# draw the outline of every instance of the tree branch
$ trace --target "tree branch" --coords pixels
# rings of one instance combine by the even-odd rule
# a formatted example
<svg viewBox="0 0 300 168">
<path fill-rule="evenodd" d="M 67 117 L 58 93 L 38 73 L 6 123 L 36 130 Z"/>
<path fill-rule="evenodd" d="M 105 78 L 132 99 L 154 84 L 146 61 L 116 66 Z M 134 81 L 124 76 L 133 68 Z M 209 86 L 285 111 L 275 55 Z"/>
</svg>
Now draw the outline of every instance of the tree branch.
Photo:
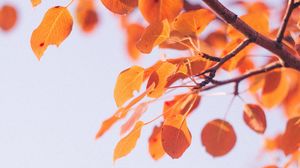
<svg viewBox="0 0 300 168">
<path fill-rule="evenodd" d="M 283 21 L 278 32 L 277 39 L 275 40 L 279 43 L 281 43 L 284 36 L 285 31 L 290 17 L 294 9 L 294 0 L 289 0 L 288 3 L 288 4 L 285 14 L 283 18 Z"/>
<path fill-rule="evenodd" d="M 243 21 L 234 13 L 221 4 L 218 0 L 203 0 L 210 8 L 229 24 L 230 24 L 239 31 L 258 45 L 266 49 L 280 57 L 284 64 L 283 66 L 293 68 L 299 71 L 300 71 L 300 58 L 293 55 L 287 50 L 277 43 L 276 41 L 272 40 L 256 31 Z"/>
<path fill-rule="evenodd" d="M 236 83 L 235 90 L 235 94 L 238 94 L 238 86 L 240 82 L 250 77 L 260 74 L 268 72 L 278 68 L 282 68 L 284 66 L 281 63 L 277 62 L 270 64 L 262 68 L 257 70 L 251 71 L 245 74 L 235 78 L 229 79 L 228 80 L 218 81 L 214 80 L 214 85 L 209 86 L 201 88 L 200 91 L 205 91 L 213 89 L 217 87 L 218 87 L 231 83 Z"/>
<path fill-rule="evenodd" d="M 202 81 L 199 85 L 199 87 L 203 87 L 212 82 L 214 77 L 215 77 L 216 71 L 225 63 L 236 55 L 242 50 L 246 47 L 251 43 L 251 41 L 250 39 L 246 39 L 228 54 L 225 57 L 221 58 L 219 62 L 214 66 L 213 67 L 208 69 L 200 74 L 196 75 L 197 76 L 203 75 L 207 73 L 209 73 L 209 76 L 206 76 L 204 81 Z"/>
</svg>

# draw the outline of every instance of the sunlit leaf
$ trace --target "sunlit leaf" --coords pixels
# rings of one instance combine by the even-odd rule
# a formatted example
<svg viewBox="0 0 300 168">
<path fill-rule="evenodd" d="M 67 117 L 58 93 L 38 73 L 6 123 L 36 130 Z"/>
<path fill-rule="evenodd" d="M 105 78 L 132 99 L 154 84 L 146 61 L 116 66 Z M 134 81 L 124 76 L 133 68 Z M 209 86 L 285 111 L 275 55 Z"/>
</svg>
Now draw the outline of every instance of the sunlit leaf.
<svg viewBox="0 0 300 168">
<path fill-rule="evenodd" d="M 123 14 L 127 14 L 131 12 L 136 6 L 137 8 L 138 0 L 101 0 L 101 1 L 105 7 L 111 11 L 111 12 L 123 15 Z"/>
<path fill-rule="evenodd" d="M 153 84 L 155 84 L 155 85 L 154 89 L 150 92 L 149 92 L 148 96 L 152 98 L 157 98 L 161 96 L 162 96 L 165 91 L 167 83 L 168 78 L 174 74 L 177 68 L 176 66 L 168 62 L 163 62 L 157 70 L 152 73 L 149 79 L 147 84 L 147 88 Z"/>
<path fill-rule="evenodd" d="M 173 23 L 173 25 L 174 29 L 180 32 L 184 35 L 192 35 L 196 34 L 197 35 L 201 33 L 210 22 L 214 19 L 215 19 L 215 15 L 213 13 L 206 9 L 198 9 L 200 10 L 196 10 L 183 13 L 179 14 L 175 19 Z"/>
<path fill-rule="evenodd" d="M 148 149 L 151 156 L 154 160 L 158 160 L 162 158 L 164 156 L 165 152 L 162 145 L 161 135 L 162 131 L 162 125 L 160 126 L 155 126 L 153 129 L 151 136 L 149 137 L 148 144 Z"/>
<path fill-rule="evenodd" d="M 183 7 L 183 0 L 139 0 L 139 4 L 138 5 L 141 12 L 144 18 L 150 23 L 155 23 L 163 20 L 166 19 L 170 21 L 172 20 L 179 14 Z"/>
<path fill-rule="evenodd" d="M 170 33 L 170 28 L 169 24 L 167 20 L 164 20 L 160 22 L 153 23 L 147 27 L 142 35 L 141 39 L 137 42 L 136 47 L 143 53 L 150 53 L 154 47 L 160 44 L 168 38 Z"/>
<path fill-rule="evenodd" d="M 176 159 L 182 156 L 182 155 L 190 145 L 191 143 L 191 134 L 187 126 L 186 120 L 185 119 L 183 115 L 179 114 L 174 116 L 167 118 L 164 122 L 162 130 L 162 144 L 164 149 L 166 153 L 174 159 Z"/>
<path fill-rule="evenodd" d="M 284 70 L 275 70 L 270 72 L 266 75 L 265 80 L 264 86 L 262 92 L 262 96 L 261 100 L 263 105 L 268 108 L 270 108 L 274 107 L 278 105 L 283 101 L 287 94 L 289 89 L 289 83 L 285 75 L 283 74 Z"/>
<path fill-rule="evenodd" d="M 114 150 L 114 155 L 113 160 L 115 161 L 118 159 L 127 155 L 135 148 L 137 140 L 139 139 L 141 132 L 142 128 L 144 125 L 145 124 L 141 121 L 140 121 L 138 122 L 137 122 L 133 130 L 126 136 L 119 141 Z"/>
<path fill-rule="evenodd" d="M 31 36 L 31 47 L 38 59 L 40 59 L 45 51 L 49 45 L 54 45 L 59 46 L 68 36 L 71 32 L 73 24 L 73 20 L 71 15 L 67 8 L 59 6 L 56 6 L 49 9 L 44 16 L 44 17 L 41 23 L 33 32 Z"/>
<path fill-rule="evenodd" d="M 14 6 L 8 5 L 3 5 L 1 9 L 0 7 L 0 28 L 4 31 L 8 31 L 12 29 L 15 25 L 17 20 L 18 15 L 17 11 Z"/>
<path fill-rule="evenodd" d="M 133 92 L 136 91 L 134 90 L 139 91 L 143 82 L 144 70 L 144 69 L 138 66 L 132 66 L 132 67 L 125 70 L 120 73 L 117 80 L 114 91 L 114 95 L 115 101 L 118 107 L 122 106 L 126 101 L 133 97 Z"/>
<path fill-rule="evenodd" d="M 262 134 L 264 133 L 267 126 L 265 114 L 263 110 L 259 105 L 253 104 L 246 104 L 244 107 L 244 111 L 243 116 L 245 123 L 253 130 L 258 133 Z"/>
<path fill-rule="evenodd" d="M 235 145 L 236 141 L 236 135 L 234 130 L 230 123 L 226 121 L 219 119 L 215 119 L 215 120 L 208 122 L 203 129 L 201 133 L 201 139 L 202 143 L 206 150 L 209 154 L 215 157 L 219 157 L 224 155 L 231 151 Z"/>
</svg>

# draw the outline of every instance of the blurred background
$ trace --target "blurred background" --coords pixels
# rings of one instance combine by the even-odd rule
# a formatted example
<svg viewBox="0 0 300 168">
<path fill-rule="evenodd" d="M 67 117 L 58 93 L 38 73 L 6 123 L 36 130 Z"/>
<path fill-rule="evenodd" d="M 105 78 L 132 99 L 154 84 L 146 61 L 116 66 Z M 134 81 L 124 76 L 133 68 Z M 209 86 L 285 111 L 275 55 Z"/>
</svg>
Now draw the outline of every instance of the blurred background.
<svg viewBox="0 0 300 168">
<path fill-rule="evenodd" d="M 143 66 L 149 66 L 159 59 L 162 54 L 169 55 L 163 50 L 156 49 L 152 54 L 142 56 L 140 60 L 134 62 L 127 56 L 125 34 L 120 25 L 118 17 L 104 8 L 100 1 L 96 1 L 97 11 L 99 15 L 99 23 L 94 31 L 88 34 L 81 31 L 75 20 L 72 32 L 59 48 L 50 45 L 40 62 L 38 61 L 30 47 L 30 39 L 32 31 L 38 26 L 48 8 L 58 5 L 64 6 L 70 2 L 66 0 L 54 1 L 45 0 L 37 8 L 32 8 L 30 0 L 0 0 L 0 5 L 11 4 L 17 9 L 18 15 L 17 25 L 9 32 L 0 31 L 0 167 L 13 168 L 108 168 L 133 168 L 137 167 L 150 168 L 181 168 L 187 166 L 191 168 L 202 167 L 218 168 L 222 167 L 239 168 L 251 168 L 273 163 L 278 157 L 262 152 L 264 138 L 273 136 L 279 131 L 284 129 L 283 114 L 276 109 L 268 110 L 267 114 L 268 126 L 266 133 L 262 136 L 251 131 L 244 123 L 242 117 L 242 103 L 239 99 L 235 100 L 226 118 L 234 126 L 238 139 L 235 147 L 228 155 L 218 158 L 214 158 L 207 154 L 200 141 L 200 132 L 206 122 L 216 118 L 223 118 L 231 100 L 232 96 L 204 96 L 200 106 L 187 121 L 193 135 L 192 144 L 180 159 L 174 160 L 167 156 L 159 161 L 153 161 L 148 153 L 148 138 L 155 123 L 145 127 L 136 147 L 132 153 L 114 163 L 112 162 L 113 150 L 120 137 L 119 133 L 120 123 L 115 126 L 99 140 L 95 140 L 95 135 L 102 121 L 113 114 L 117 108 L 114 102 L 113 93 L 115 82 L 119 72 L 135 64 Z M 147 121 L 161 113 L 163 102 L 158 102 L 151 107 L 142 120 Z M 284 2 L 279 0 L 275 1 L 268 0 L 273 12 L 277 12 L 284 6 Z M 231 92 L 232 86 L 212 91 L 214 92 Z M 74 17 L 76 2 L 69 7 Z M 254 102 L 252 98 L 244 96 L 247 101 Z M 278 26 L 278 22 L 274 21 L 271 26 Z M 243 11 L 233 9 L 241 15 Z M 224 0 L 225 4 L 229 2 Z"/>
</svg>

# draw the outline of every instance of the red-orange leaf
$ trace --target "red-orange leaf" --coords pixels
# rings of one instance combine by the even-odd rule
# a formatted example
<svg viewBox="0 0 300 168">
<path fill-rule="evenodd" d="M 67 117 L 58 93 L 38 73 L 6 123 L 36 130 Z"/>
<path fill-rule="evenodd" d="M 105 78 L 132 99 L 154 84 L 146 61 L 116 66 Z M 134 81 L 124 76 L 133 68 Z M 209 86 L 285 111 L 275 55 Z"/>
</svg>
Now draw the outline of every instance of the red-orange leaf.
<svg viewBox="0 0 300 168">
<path fill-rule="evenodd" d="M 169 36 L 170 32 L 170 28 L 169 24 L 167 20 L 164 20 L 159 22 L 153 23 L 147 27 L 142 35 L 141 39 L 137 42 L 136 47 L 143 53 L 150 53 L 154 47 L 160 44 L 166 40 Z"/>
<path fill-rule="evenodd" d="M 289 83 L 286 75 L 284 75 L 284 70 L 277 70 L 267 73 L 267 74 L 265 78 L 265 81 L 262 93 L 262 99 L 261 97 L 262 103 L 265 107 L 270 108 L 274 107 L 278 105 L 283 101 L 287 94 L 289 89 Z"/>
<path fill-rule="evenodd" d="M 0 9 L 0 28 L 5 31 L 9 31 L 10 30 L 15 26 L 17 19 L 17 11 L 14 6 L 9 5 L 5 5 L 1 8 Z"/>
<path fill-rule="evenodd" d="M 80 0 L 76 9 L 76 12 L 77 20 L 80 26 L 83 31 L 88 33 L 94 30 L 99 21 L 98 15 L 95 8 L 94 0 Z"/>
<path fill-rule="evenodd" d="M 113 159 L 114 161 L 118 159 L 127 155 L 128 154 L 135 148 L 137 140 L 139 139 L 141 132 L 142 128 L 144 125 L 145 124 L 141 121 L 137 122 L 133 130 L 126 136 L 119 141 L 114 150 L 114 155 Z"/>
<path fill-rule="evenodd" d="M 121 14 L 121 15 L 130 13 L 137 5 L 138 4 L 138 0 L 101 0 L 104 6 L 112 12 L 114 13 Z"/>
<path fill-rule="evenodd" d="M 141 54 L 139 50 L 137 49 L 136 45 L 138 41 L 141 37 L 145 29 L 143 26 L 137 23 L 133 23 L 135 24 L 128 24 L 130 25 L 126 26 L 127 40 L 127 50 L 130 57 L 131 58 L 134 60 L 140 59 L 139 58 L 140 54 Z"/>
<path fill-rule="evenodd" d="M 208 122 L 203 129 L 201 135 L 201 139 L 202 143 L 206 149 L 207 152 L 213 156 L 216 157 L 222 156 L 226 154 L 231 151 L 234 146 L 236 142 L 236 135 L 234 130 L 230 123 L 226 121 L 219 119 L 215 119 L 215 120 Z"/>
<path fill-rule="evenodd" d="M 153 23 L 167 19 L 170 21 L 172 20 L 179 14 L 183 7 L 183 0 L 139 0 L 139 4 L 138 5 L 141 12 L 143 16 L 149 23 Z"/>
<path fill-rule="evenodd" d="M 151 135 L 148 141 L 148 149 L 151 156 L 154 160 L 158 160 L 164 156 L 165 152 L 162 145 L 161 137 L 162 129 L 162 124 L 160 127 L 156 126 L 154 127 Z"/>
<path fill-rule="evenodd" d="M 166 153 L 174 159 L 176 159 L 182 156 L 182 155 L 190 145 L 191 143 L 191 138 L 192 138 L 185 119 L 183 115 L 178 114 L 174 116 L 167 118 L 164 122 L 162 130 L 162 144 L 164 149 Z"/>
<path fill-rule="evenodd" d="M 300 116 L 292 118 L 287 122 L 286 128 L 284 133 L 279 139 L 279 148 L 284 151 L 285 154 L 287 155 L 293 153 L 299 149 L 300 145 Z"/>
<path fill-rule="evenodd" d="M 263 134 L 265 131 L 266 127 L 267 127 L 265 114 L 262 108 L 259 106 L 255 104 L 246 104 L 244 107 L 244 111 L 243 116 L 245 123 L 253 130 L 258 133 Z"/>
<path fill-rule="evenodd" d="M 67 8 L 59 6 L 56 6 L 49 9 L 44 16 L 44 17 L 41 23 L 33 32 L 31 38 L 31 47 L 38 59 L 40 59 L 45 51 L 49 45 L 54 45 L 58 46 L 68 37 L 71 32 L 73 24 L 73 20 L 71 15 Z"/>
<path fill-rule="evenodd" d="M 144 70 L 142 67 L 136 66 L 132 66 L 132 67 L 125 70 L 120 73 L 117 80 L 114 91 L 114 95 L 115 101 L 118 107 L 122 106 L 126 101 L 133 97 L 133 92 L 136 91 L 134 90 L 139 91 L 141 86 L 143 82 Z"/>
<path fill-rule="evenodd" d="M 195 10 L 183 13 L 177 16 L 173 23 L 173 25 L 174 29 L 178 31 L 184 35 L 196 35 L 200 34 L 213 19 L 215 19 L 215 15 L 213 13 L 206 9 L 198 9 L 200 10 Z"/>
</svg>

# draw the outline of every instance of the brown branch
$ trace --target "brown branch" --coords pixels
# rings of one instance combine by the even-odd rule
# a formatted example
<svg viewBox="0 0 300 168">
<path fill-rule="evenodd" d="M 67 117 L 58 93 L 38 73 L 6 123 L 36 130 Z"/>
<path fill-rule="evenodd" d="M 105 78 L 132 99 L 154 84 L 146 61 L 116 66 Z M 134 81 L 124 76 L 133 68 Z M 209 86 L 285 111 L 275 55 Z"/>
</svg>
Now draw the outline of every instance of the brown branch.
<svg viewBox="0 0 300 168">
<path fill-rule="evenodd" d="M 251 43 L 251 41 L 250 39 L 246 39 L 228 54 L 219 61 L 216 65 L 211 68 L 208 69 L 200 74 L 199 74 L 195 76 L 206 75 L 204 74 L 209 73 L 209 76 L 206 76 L 204 81 L 202 81 L 199 85 L 199 87 L 203 87 L 210 83 L 211 82 L 213 82 L 213 77 L 214 79 L 217 70 L 225 63 L 236 55 L 242 50 L 246 47 Z"/>
<path fill-rule="evenodd" d="M 284 63 L 284 66 L 287 67 L 293 68 L 299 71 L 300 71 L 300 58 L 293 55 L 286 49 L 284 48 L 275 41 L 261 34 L 256 31 L 243 21 L 234 13 L 221 4 L 218 0 L 203 0 L 210 8 L 229 24 L 233 25 L 232 26 L 254 42 L 255 43 L 260 46 L 279 56 Z"/>
<path fill-rule="evenodd" d="M 281 43 L 284 36 L 285 31 L 290 17 L 294 9 L 294 0 L 289 0 L 288 3 L 287 9 L 283 18 L 283 21 L 278 32 L 278 34 L 276 40 L 279 43 Z"/>
<path fill-rule="evenodd" d="M 238 77 L 233 78 L 231 79 L 220 81 L 218 81 L 214 80 L 214 85 L 209 86 L 201 88 L 200 91 L 205 91 L 213 89 L 217 87 L 219 87 L 230 83 L 234 83 L 236 84 L 235 89 L 235 93 L 233 94 L 238 94 L 238 86 L 240 82 L 250 77 L 260 74 L 268 72 L 278 68 L 284 67 L 283 66 L 281 63 L 277 62 L 276 62 L 257 70 L 251 71 L 245 74 Z"/>
</svg>

